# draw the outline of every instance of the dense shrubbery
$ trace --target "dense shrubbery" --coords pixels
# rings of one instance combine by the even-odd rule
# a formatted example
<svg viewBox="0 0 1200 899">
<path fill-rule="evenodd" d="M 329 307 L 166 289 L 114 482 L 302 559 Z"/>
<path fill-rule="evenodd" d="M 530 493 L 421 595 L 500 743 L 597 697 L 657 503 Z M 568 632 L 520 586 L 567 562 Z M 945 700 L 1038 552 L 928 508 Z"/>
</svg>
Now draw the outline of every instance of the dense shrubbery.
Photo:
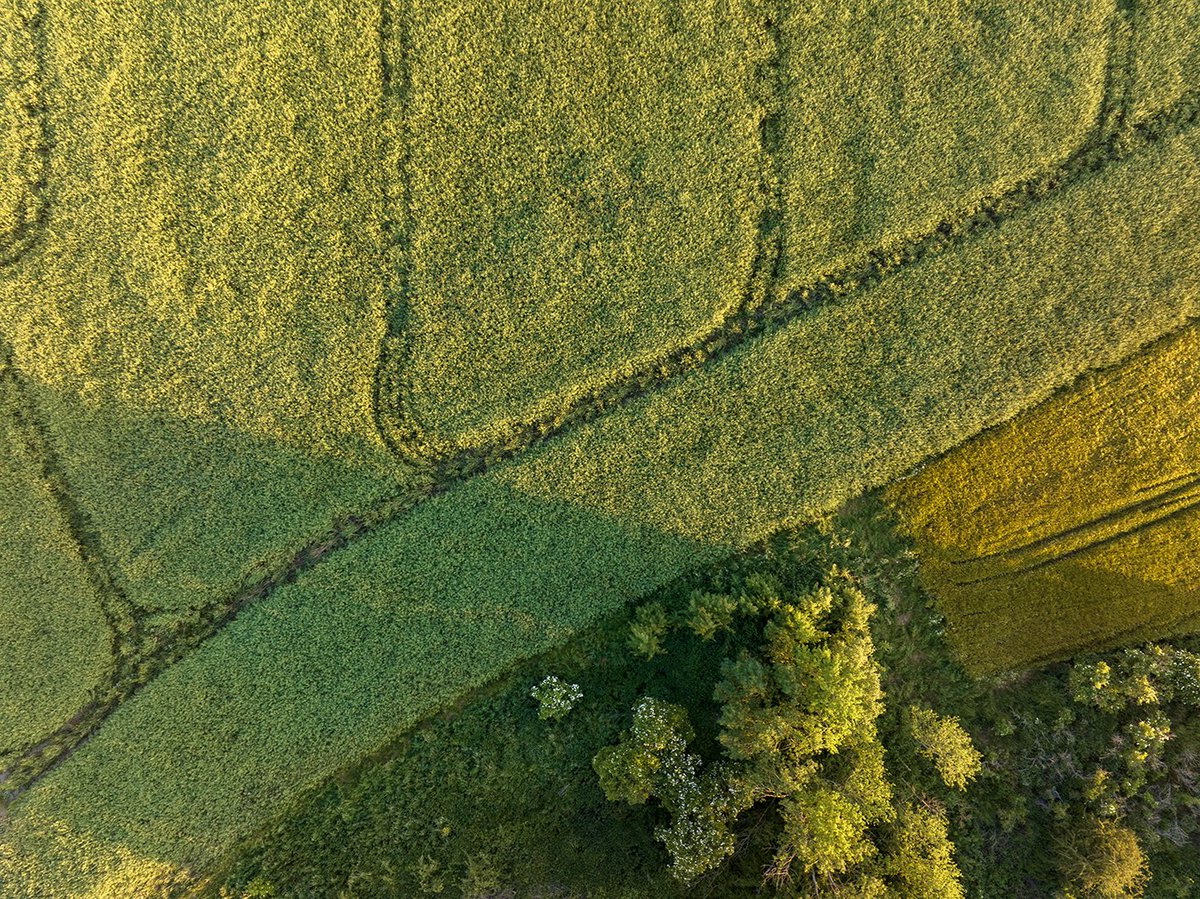
<svg viewBox="0 0 1200 899">
<path fill-rule="evenodd" d="M 708 642 L 719 632 L 733 631 L 740 637 L 733 655 L 723 660 L 713 696 L 720 706 L 717 739 L 723 749 L 723 759 L 704 762 L 688 748 L 694 734 L 685 709 L 647 695 L 634 706 L 632 725 L 617 744 L 601 750 L 592 761 L 607 798 L 637 804 L 658 799 L 672 820 L 654 831 L 669 853 L 674 877 L 689 884 L 716 867 L 735 852 L 739 822 L 751 808 L 769 803 L 775 820 L 767 879 L 792 894 L 883 896 L 962 897 L 962 889 L 941 814 L 896 804 L 876 726 L 883 700 L 868 622 L 874 608 L 849 577 L 834 568 L 820 586 L 789 595 L 765 577 L 750 577 L 737 595 L 693 592 L 686 609 L 672 622 L 658 602 L 639 608 L 631 629 L 635 648 L 644 645 L 648 622 L 657 647 L 670 629 L 687 630 Z M 960 726 L 931 712 L 934 726 L 953 733 L 955 759 L 963 758 L 950 780 L 966 778 L 974 750 Z"/>
</svg>

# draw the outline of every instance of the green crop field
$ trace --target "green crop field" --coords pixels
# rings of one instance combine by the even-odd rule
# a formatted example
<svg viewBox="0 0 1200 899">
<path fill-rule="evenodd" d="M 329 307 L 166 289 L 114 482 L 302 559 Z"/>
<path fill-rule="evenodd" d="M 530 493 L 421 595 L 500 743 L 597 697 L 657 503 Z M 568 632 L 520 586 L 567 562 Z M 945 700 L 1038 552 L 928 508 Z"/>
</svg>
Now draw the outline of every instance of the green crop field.
<svg viewBox="0 0 1200 899">
<path fill-rule="evenodd" d="M 0 174 L 0 537 L 0 897 L 155 897 L 203 892 L 215 865 L 353 762 L 642 600 L 821 517 L 868 490 L 889 487 L 965 664 L 977 675 L 1185 631 L 1199 618 L 1193 520 L 1181 514 L 1196 482 L 1191 435 L 1200 280 L 1200 33 L 1186 4 L 857 2 L 808 8 L 788 0 L 601 0 L 310 2 L 0 0 Z M 882 595 L 878 628 L 912 637 Z M 871 838 L 894 848 L 917 838 L 879 823 Z M 968 556 L 976 583 L 949 583 Z M 361 884 L 344 895 L 389 895 Z"/>
<path fill-rule="evenodd" d="M 5 0 L 0 5 L 0 38 L 3 42 L 0 54 L 0 265 L 14 260 L 22 253 L 35 234 L 44 211 L 43 202 L 46 142 L 41 109 L 41 51 L 38 40 L 40 20 L 38 8 L 21 0 Z"/>
<path fill-rule="evenodd" d="M 984 670 L 1021 666 L 1073 654 L 1082 648 L 1153 637 L 1194 626 L 1200 614 L 1200 562 L 1195 558 L 1200 440 L 1195 424 L 1200 418 L 1200 328 L 1192 326 L 1123 365 L 1089 376 L 1026 414 L 958 448 L 889 491 L 924 554 L 926 576 L 942 601 L 966 663 Z"/>
<path fill-rule="evenodd" d="M 6 766 L 17 754 L 44 737 L 85 703 L 90 691 L 105 680 L 110 662 L 110 640 L 108 623 L 75 542 L 42 473 L 16 384 L 5 359 L 0 358 L 0 527 L 5 538 L 0 557 L 0 594 L 4 599 L 3 628 L 0 633 L 0 765 Z"/>
</svg>

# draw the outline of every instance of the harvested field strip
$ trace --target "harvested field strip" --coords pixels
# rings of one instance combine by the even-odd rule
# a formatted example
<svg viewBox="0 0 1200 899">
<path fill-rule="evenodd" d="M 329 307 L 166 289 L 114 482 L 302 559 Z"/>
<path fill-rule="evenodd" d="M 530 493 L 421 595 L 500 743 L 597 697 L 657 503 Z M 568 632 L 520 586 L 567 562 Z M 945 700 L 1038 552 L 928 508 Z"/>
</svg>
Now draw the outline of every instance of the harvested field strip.
<svg viewBox="0 0 1200 899">
<path fill-rule="evenodd" d="M 779 14 L 770 0 L 605 3 L 555 0 L 524 9 L 502 0 L 413 1 L 391 5 L 385 65 L 396 93 L 391 151 L 393 209 L 399 281 L 383 365 L 384 427 L 398 448 L 419 460 L 502 438 L 511 422 L 558 416 L 576 394 L 626 374 L 713 329 L 746 294 L 762 295 L 778 256 L 779 180 L 770 145 L 778 144 Z"/>
<path fill-rule="evenodd" d="M 1112 526 L 1117 524 L 1109 520 L 1100 520 L 1094 523 L 1094 530 L 1083 542 L 1065 547 L 1052 543 L 1044 557 L 1034 560 L 1018 560 L 1012 569 L 955 581 L 958 586 L 970 586 L 1032 573 L 1048 566 L 1057 564 L 1082 553 L 1100 549 L 1116 541 L 1132 536 L 1143 530 L 1173 521 L 1179 517 L 1192 515 L 1200 504 L 1200 492 L 1195 492 L 1169 500 L 1165 500 L 1140 511 L 1148 513 L 1160 513 L 1136 517 L 1132 523 L 1122 522 L 1113 529 L 1104 525 Z"/>
<path fill-rule="evenodd" d="M 36 755 L 46 736 L 122 673 L 121 656 L 128 650 L 129 618 L 119 593 L 113 591 L 102 560 L 96 556 L 77 518 L 25 405 L 18 374 L 10 367 L 6 348 L 0 342 L 0 532 L 6 536 L 0 554 L 0 677 L 4 689 L 0 710 L 0 796 L 19 784 L 28 759 Z"/>
<path fill-rule="evenodd" d="M 1194 626 L 1200 614 L 1200 572 L 1193 547 L 1200 532 L 1200 454 L 1200 383 L 1195 359 L 1200 358 L 1200 325 L 1192 325 L 1118 367 L 1088 376 L 1075 386 L 1000 428 L 958 448 L 889 492 L 917 541 L 925 579 L 939 597 L 964 660 L 976 670 L 991 671 L 1059 659 L 1081 650 L 1175 634 Z"/>
<path fill-rule="evenodd" d="M 10 806 L 0 867 L 17 896 L 51 897 L 135 882 L 152 868 L 202 866 L 299 792 L 433 709 L 646 590 L 777 528 L 827 509 L 1035 403 L 1091 366 L 1113 363 L 1200 312 L 1200 212 L 1188 197 L 1200 183 L 1200 134 L 1190 129 L 1070 184 L 978 240 L 964 241 L 888 279 L 854 304 L 830 304 L 510 463 L 459 483 L 323 559 L 294 582 L 247 606 L 222 631 L 146 686 L 71 756 Z M 480 607 L 513 610 L 482 621 L 465 613 Z"/>
<path fill-rule="evenodd" d="M 13 263 L 34 243 L 47 215 L 46 189 L 49 147 L 45 120 L 42 82 L 44 62 L 44 14 L 38 0 L 0 0 L 0 267 Z"/>
<path fill-rule="evenodd" d="M 777 317 L 756 319 L 753 328 L 747 328 L 737 340 L 729 341 L 732 346 L 743 344 L 750 336 L 760 336 L 786 324 L 797 312 L 830 304 L 838 296 L 850 290 L 861 291 L 869 295 L 868 287 L 883 283 L 887 274 L 913 265 L 923 258 L 937 256 L 952 247 L 972 244 L 969 238 L 993 230 L 1004 219 L 1023 209 L 1038 209 L 1035 200 L 1048 198 L 1079 180 L 1089 177 L 1103 177 L 1103 171 L 1108 164 L 1131 157 L 1137 148 L 1148 148 L 1189 127 L 1195 120 L 1197 106 L 1185 104 L 1150 122 L 1138 126 L 1119 143 L 1112 143 L 1113 153 L 1088 157 L 1086 167 L 1081 163 L 1067 171 L 1057 173 L 1041 184 L 1040 190 L 1023 190 L 995 207 L 996 211 L 980 214 L 961 226 L 941 229 L 913 248 L 911 256 L 902 261 L 878 260 L 852 277 L 832 282 L 820 282 L 809 294 L 817 300 L 814 306 L 779 307 Z M 360 519 L 377 525 L 406 510 L 423 496 L 446 490 L 453 482 L 444 472 L 442 477 L 414 491 L 413 495 L 387 499 L 360 516 L 355 516 L 335 526 L 332 531 L 302 549 L 284 565 L 263 574 L 248 586 L 198 612 L 194 632 L 185 639 L 180 638 L 169 648 L 163 648 L 153 669 L 156 673 L 171 664 L 196 645 L 214 634 L 247 604 L 269 593 L 277 584 L 287 582 L 295 576 L 296 560 L 321 558 L 326 554 L 322 551 L 313 557 L 314 549 L 335 538 L 339 544 L 345 541 L 340 535 L 345 528 L 356 529 L 354 522 Z M 576 466 L 581 480 L 595 483 L 584 496 L 594 491 L 600 496 L 613 491 L 600 488 L 606 459 L 602 456 Z M 710 514 L 702 506 L 688 510 L 686 532 L 704 537 L 710 530 Z M 672 470 L 659 473 L 661 483 L 682 483 L 686 492 L 695 481 L 695 474 L 682 475 L 674 467 L 688 464 L 683 457 L 671 463 Z M 843 498 L 875 482 L 865 479 L 856 487 L 845 484 L 845 474 L 831 477 L 830 497 Z M 788 514 L 780 507 L 772 505 L 761 510 L 761 521 L 754 533 L 760 535 L 779 525 L 779 516 Z M 1065 374 L 1028 372 L 1028 377 L 1036 382 L 1037 377 L 1049 378 L 1038 388 L 1043 392 L 1077 373 L 1085 364 L 1075 360 L 1076 368 Z M 1164 307 L 1157 311 L 1153 303 L 1146 303 L 1140 313 L 1143 317 L 1140 327 L 1149 328 L 1149 337 L 1155 336 L 1166 325 L 1156 323 L 1156 316 L 1163 314 Z M 100 710 L 96 718 L 73 728 L 72 743 L 77 743 L 115 709 L 117 702 Z M 721 513 L 733 522 L 742 522 L 744 514 L 739 505 L 747 499 L 745 494 L 733 491 Z M 844 313 L 852 322 L 844 333 L 855 333 L 873 313 L 886 320 L 886 314 L 848 307 Z M 663 507 L 661 501 L 648 504 L 647 509 L 662 517 L 667 530 L 677 530 L 680 513 Z M 738 412 L 729 411 L 723 414 L 728 422 L 743 421 L 748 434 L 761 429 L 762 424 L 747 420 L 747 410 L 739 407 Z M 984 290 L 999 289 L 996 274 L 987 271 L 988 265 L 981 259 L 978 279 Z M 762 475 L 750 479 L 758 484 L 757 489 L 782 499 L 787 493 L 778 486 L 768 487 Z M 963 439 L 990 422 L 976 418 L 968 419 L 977 423 L 962 425 L 958 439 Z M 478 472 L 489 466 L 487 460 L 476 459 L 464 468 L 464 473 Z M 794 371 L 795 361 L 776 360 L 780 376 Z M 1186 162 L 1184 169 L 1177 169 L 1174 177 L 1184 184 L 1193 176 Z M 782 397 L 796 394 L 796 385 L 786 383 L 775 388 Z M 910 465 L 916 463 L 923 456 L 919 453 L 897 458 L 895 471 L 904 470 L 900 458 L 907 458 Z M 1124 337 L 1134 345 L 1145 338 L 1137 328 Z M 810 409 L 814 404 L 812 399 L 801 396 L 796 399 L 798 409 Z M 737 525 L 732 525 L 721 539 L 737 541 Z M 999 417 L 1006 417 L 1030 400 L 1018 391 L 1017 407 Z M 802 415 L 796 425 L 800 433 L 813 427 Z M 631 448 L 640 446 L 642 437 L 631 435 L 625 438 Z M 797 475 L 787 471 L 781 484 L 793 483 Z M 745 382 L 739 374 L 734 396 L 740 395 Z M 1136 289 L 1137 277 L 1130 274 L 1125 277 L 1131 289 Z M 624 503 L 617 493 L 612 500 L 618 511 Z M 1130 221 L 1138 218 L 1137 203 L 1129 212 Z M 697 458 L 703 458 L 709 454 L 708 449 L 697 449 Z M 839 346 L 845 335 L 838 335 L 830 346 Z M 840 364 L 830 359 L 830 370 L 840 370 Z M 788 452 L 781 446 L 779 460 L 788 458 Z M 140 679 L 125 696 L 130 695 L 144 682 Z M 765 471 L 778 471 L 778 462 L 773 462 Z M 1186 225 L 1180 228 L 1186 240 L 1190 238 Z M 957 278 L 950 275 L 947 268 L 947 283 L 955 283 Z M 935 290 L 944 288 L 930 285 L 918 289 Z M 1029 246 L 1035 244 L 1038 238 L 1035 230 Z M 749 346 L 730 355 L 744 355 Z M 602 410 L 597 410 L 591 417 L 598 419 Z M 808 491 L 814 489 L 814 484 L 806 481 Z M 630 458 L 629 471 L 637 468 Z M 1114 275 L 1113 284 L 1121 283 L 1121 279 Z M 938 447 L 942 438 L 937 438 L 932 446 Z M 853 287 L 835 287 L 853 282 Z M 698 497 L 691 497 L 688 504 L 695 503 Z M 1110 343 L 1114 338 L 1107 335 L 1104 340 Z M 1081 349 L 1080 360 L 1088 358 Z M 709 496 L 706 502 L 714 502 L 716 498 Z M 1027 360 L 1021 367 L 1030 368 Z M 941 283 L 935 276 L 933 285 Z M 702 443 L 707 444 L 710 438 L 703 438 Z M 1129 342 L 1118 344 L 1129 348 Z M 901 287 L 901 296 L 908 295 Z M 727 407 L 727 400 L 718 404 Z M 539 486 L 534 492 L 544 492 Z M 634 425 L 635 434 L 641 430 Z M 1068 240 L 1065 233 L 1060 239 Z M 930 452 L 941 451 L 934 447 Z M 645 475 L 650 482 L 653 476 Z"/>
</svg>

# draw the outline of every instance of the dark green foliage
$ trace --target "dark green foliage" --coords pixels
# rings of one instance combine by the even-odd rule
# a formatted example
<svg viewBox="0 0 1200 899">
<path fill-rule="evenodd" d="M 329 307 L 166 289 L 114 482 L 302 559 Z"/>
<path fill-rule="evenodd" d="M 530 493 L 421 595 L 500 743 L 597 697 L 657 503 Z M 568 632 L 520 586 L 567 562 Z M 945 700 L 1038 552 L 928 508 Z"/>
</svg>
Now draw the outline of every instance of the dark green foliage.
<svg viewBox="0 0 1200 899">
<path fill-rule="evenodd" d="M 632 650 L 649 659 L 662 652 L 662 639 L 666 634 L 669 626 L 666 614 L 660 603 L 650 602 L 638 607 L 634 620 L 630 628 L 629 643 Z"/>
<path fill-rule="evenodd" d="M 656 798 L 670 817 L 670 824 L 655 829 L 671 857 L 671 871 L 680 882 L 691 883 L 734 853 L 739 821 L 756 804 L 770 815 L 770 862 L 764 877 L 791 894 L 820 895 L 822 890 L 857 890 L 864 895 L 961 896 L 959 877 L 942 819 L 905 810 L 896 826 L 897 812 L 875 723 L 884 706 L 868 623 L 874 608 L 846 574 L 834 567 L 819 585 L 797 592 L 784 592 L 778 583 L 756 575 L 735 595 L 696 591 L 674 626 L 710 641 L 719 630 L 737 633 L 712 694 L 722 709 L 716 721 L 724 758 L 705 764 L 687 749 L 693 733 L 685 710 L 647 695 L 633 709 L 633 725 L 617 744 L 600 750 L 593 762 L 607 798 L 639 805 Z"/>
<path fill-rule="evenodd" d="M 288 897 L 425 896 L 438 884 L 447 898 L 472 894 L 462 886 L 488 874 L 519 896 L 636 899 L 685 895 L 669 872 L 669 857 L 653 833 L 668 817 L 652 803 L 634 806 L 606 801 L 590 762 L 600 747 L 616 743 L 629 724 L 628 710 L 645 694 L 688 709 L 696 733 L 688 751 L 712 761 L 722 754 L 712 687 L 721 676 L 718 647 L 747 642 L 746 633 L 720 632 L 710 643 L 695 639 L 685 622 L 663 637 L 664 653 L 646 662 L 627 648 L 630 618 L 618 617 L 514 673 L 508 685 L 475 700 L 457 716 L 432 722 L 394 747 L 378 762 L 365 764 L 324 786 L 233 858 L 227 882 L 234 892 L 260 874 Z M 845 781 L 860 796 L 879 780 L 869 772 L 885 763 L 901 826 L 879 832 L 880 870 L 846 883 L 846 896 L 880 899 L 927 897 L 920 887 L 948 883 L 935 877 L 948 848 L 929 821 L 903 835 L 906 814 L 914 810 L 942 821 L 970 899 L 1054 896 L 1061 883 L 1050 847 L 1065 815 L 1085 806 L 1081 785 L 1110 742 L 1115 726 L 1099 709 L 1072 701 L 1067 666 L 1000 680 L 971 681 L 949 654 L 940 617 L 916 582 L 912 556 L 875 500 L 853 504 L 822 532 L 807 529 L 772 541 L 762 555 L 728 562 L 653 596 L 672 621 L 686 622 L 693 594 L 804 593 L 832 562 L 856 569 L 862 591 L 879 607 L 870 622 L 887 702 L 878 722 L 882 754 L 855 762 L 861 777 Z M 1189 826 L 1189 799 L 1200 794 L 1200 731 L 1173 707 L 1173 739 L 1167 742 L 1168 773 L 1145 788 L 1154 805 L 1131 816 L 1155 871 L 1147 895 L 1156 899 L 1193 899 L 1188 873 L 1200 869 L 1195 830 L 1178 833 L 1171 828 Z M 916 704 L 959 718 L 985 755 L 985 771 L 962 792 L 946 792 L 910 734 L 907 709 Z M 755 895 L 777 845 L 778 818 L 753 810 L 737 822 L 745 841 L 717 874 L 704 877 L 693 894 L 732 899 Z M 561 724 L 539 721 L 528 688 L 548 670 L 581 685 L 585 698 Z M 908 882 L 883 864 L 895 855 L 916 875 Z M 945 815 L 923 805 L 921 797 L 941 794 Z"/>
</svg>

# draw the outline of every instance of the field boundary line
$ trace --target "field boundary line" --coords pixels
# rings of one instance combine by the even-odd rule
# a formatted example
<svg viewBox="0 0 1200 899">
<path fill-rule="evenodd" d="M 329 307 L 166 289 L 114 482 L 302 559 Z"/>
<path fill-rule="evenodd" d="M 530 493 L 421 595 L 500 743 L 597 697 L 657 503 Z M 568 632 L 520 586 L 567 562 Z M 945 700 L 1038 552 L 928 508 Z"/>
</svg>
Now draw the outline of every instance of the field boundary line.
<svg viewBox="0 0 1200 899">
<path fill-rule="evenodd" d="M 747 311 L 767 304 L 783 263 L 783 176 L 780 156 L 783 135 L 784 43 L 781 0 L 769 0 L 761 10 L 761 24 L 770 41 L 771 52 L 757 67 L 751 99 L 763 111 L 758 125 L 761 172 L 758 188 L 762 198 L 755 227 L 754 253 L 741 297 L 718 312 L 719 321 L 704 334 L 641 364 L 632 375 L 614 373 L 580 393 L 553 391 L 535 400 L 554 408 L 529 420 L 509 419 L 498 425 L 504 435 L 492 441 L 467 444 L 435 436 L 423 425 L 411 402 L 415 389 L 409 376 L 413 340 L 407 326 L 413 293 L 407 261 L 412 236 L 411 189 L 407 179 L 408 147 L 407 132 L 397 155 L 402 161 L 398 216 L 405 223 L 393 233 L 400 271 L 397 275 L 396 298 L 388 313 L 388 332 L 377 365 L 375 396 L 375 423 L 386 444 L 400 457 L 416 465 L 432 465 L 447 473 L 466 476 L 481 470 L 481 466 L 508 458 L 549 437 L 631 399 L 686 370 L 698 367 L 707 361 L 706 345 Z M 399 84 L 397 94 L 401 118 L 407 120 L 406 104 L 411 91 L 411 72 L 404 57 L 409 45 L 407 30 L 401 25 L 385 30 L 397 46 Z"/>
<path fill-rule="evenodd" d="M 16 7 L 20 25 L 13 40 L 24 38 L 29 66 L 21 66 L 19 58 L 8 61 L 17 79 L 15 92 L 19 99 L 19 108 L 26 121 L 22 123 L 28 133 L 22 145 L 19 165 L 25 178 L 26 206 L 15 228 L 0 236 L 0 268 L 18 262 L 37 241 L 49 217 L 48 185 L 50 144 L 44 85 L 46 48 L 45 13 L 40 0 L 30 0 L 27 8 L 18 2 Z M 22 68 L 29 71 L 21 78 Z"/>
<path fill-rule="evenodd" d="M 1046 173 L 1022 182 L 964 218 L 944 222 L 930 233 L 896 250 L 873 250 L 865 263 L 819 279 L 744 314 L 727 333 L 715 334 L 699 355 L 680 359 L 676 375 L 713 362 L 737 346 L 767 334 L 810 311 L 866 291 L 898 271 L 995 229 L 1002 223 L 1062 189 L 1192 127 L 1200 117 L 1200 91 L 1192 91 L 1165 110 L 1094 146 L 1086 146 Z M 86 720 L 60 729 L 64 748 L 14 792 L 18 796 L 69 757 L 117 707 L 173 664 L 218 633 L 247 606 L 262 599 L 336 551 L 396 519 L 424 501 L 579 424 L 597 418 L 664 385 L 675 376 L 670 374 L 616 396 L 612 403 L 587 407 L 574 419 L 548 431 L 540 431 L 527 443 L 485 456 L 466 455 L 466 465 L 430 464 L 424 469 L 429 480 L 400 495 L 392 495 L 372 504 L 362 514 L 345 516 L 331 530 L 306 544 L 283 565 L 271 569 L 227 598 L 195 610 L 185 633 L 173 644 L 160 645 L 142 659 L 138 680 L 120 688 L 119 699 L 91 708 Z"/>
<path fill-rule="evenodd" d="M 15 365 L 11 347 L 0 341 L 0 389 L 10 392 L 13 404 L 12 421 L 28 455 L 37 467 L 40 479 L 47 490 L 80 557 L 86 576 L 106 623 L 109 639 L 109 661 L 105 674 L 92 688 L 92 696 L 66 723 L 32 744 L 21 748 L 12 762 L 0 771 L 0 798 L 42 770 L 46 760 L 60 752 L 57 737 L 62 728 L 84 715 L 89 707 L 118 691 L 120 685 L 136 675 L 142 636 L 141 622 L 136 610 L 113 575 L 113 570 L 103 552 L 99 535 L 89 514 L 76 501 L 65 476 L 47 428 L 40 420 L 26 380 Z"/>
</svg>

